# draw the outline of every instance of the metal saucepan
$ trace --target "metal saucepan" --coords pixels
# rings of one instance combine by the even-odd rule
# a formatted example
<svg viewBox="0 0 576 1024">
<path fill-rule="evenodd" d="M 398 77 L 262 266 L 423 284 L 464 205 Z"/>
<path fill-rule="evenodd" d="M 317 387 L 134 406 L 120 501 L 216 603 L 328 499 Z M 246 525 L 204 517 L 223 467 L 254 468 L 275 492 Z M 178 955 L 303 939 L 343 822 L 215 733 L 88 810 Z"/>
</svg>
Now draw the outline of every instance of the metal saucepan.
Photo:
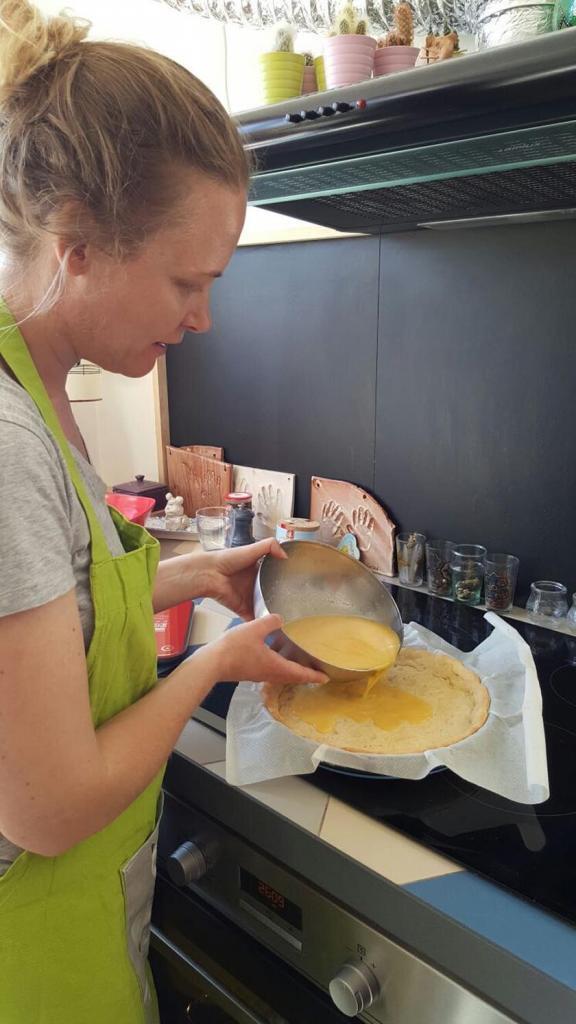
<svg viewBox="0 0 576 1024">
<path fill-rule="evenodd" d="M 387 589 L 365 565 L 328 545 L 307 541 L 289 541 L 281 545 L 288 557 L 284 561 L 269 555 L 263 559 L 255 582 L 254 601 L 256 618 L 271 613 L 279 614 L 285 623 L 301 618 L 313 616 L 345 615 L 358 616 L 380 622 L 392 628 L 402 643 L 403 627 L 398 607 Z M 351 670 L 320 661 L 292 641 L 283 631 L 279 629 L 273 638 L 271 647 L 289 659 L 324 672 L 334 681 L 351 681 L 367 674 L 368 669 Z"/>
</svg>

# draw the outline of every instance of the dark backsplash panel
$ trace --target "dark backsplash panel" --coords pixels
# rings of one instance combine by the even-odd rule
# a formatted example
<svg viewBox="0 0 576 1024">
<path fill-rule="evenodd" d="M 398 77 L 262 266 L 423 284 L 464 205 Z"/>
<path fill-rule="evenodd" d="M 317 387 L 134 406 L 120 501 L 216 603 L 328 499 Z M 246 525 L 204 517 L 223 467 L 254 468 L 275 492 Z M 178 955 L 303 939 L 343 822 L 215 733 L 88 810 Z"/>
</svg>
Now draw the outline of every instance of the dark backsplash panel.
<svg viewBox="0 0 576 1024">
<path fill-rule="evenodd" d="M 574 534 L 576 417 L 576 224 L 568 223 L 525 227 L 420 233 L 240 249 L 214 293 L 214 328 L 208 337 L 188 336 L 183 346 L 169 353 L 168 369 L 172 444 L 206 443 L 223 445 L 230 461 L 297 473 L 297 514 L 308 513 L 309 478 L 312 473 L 348 479 L 370 489 L 388 508 L 400 527 L 516 553 L 520 557 L 522 590 L 535 578 L 559 579 L 576 588 L 576 539 Z"/>
<path fill-rule="evenodd" d="M 377 350 L 379 239 L 349 239 L 340 246 L 327 242 L 243 248 L 236 253 L 222 281 L 215 284 L 213 292 L 213 329 L 207 336 L 188 335 L 182 346 L 169 352 L 168 379 L 171 440 L 173 444 L 206 443 L 225 447 L 226 458 L 237 464 L 297 473 L 297 514 L 306 515 L 309 509 L 310 476 L 314 474 L 371 483 L 374 475 L 375 373 Z"/>
</svg>

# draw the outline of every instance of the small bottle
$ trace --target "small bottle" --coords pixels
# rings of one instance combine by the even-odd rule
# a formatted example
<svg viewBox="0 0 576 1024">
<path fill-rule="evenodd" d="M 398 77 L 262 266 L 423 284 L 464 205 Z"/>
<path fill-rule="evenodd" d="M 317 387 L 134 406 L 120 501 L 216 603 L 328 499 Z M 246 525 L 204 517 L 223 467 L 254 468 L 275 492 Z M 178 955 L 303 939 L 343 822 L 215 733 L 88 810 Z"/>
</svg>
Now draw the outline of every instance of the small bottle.
<svg viewBox="0 0 576 1024">
<path fill-rule="evenodd" d="M 288 518 L 279 523 L 276 530 L 276 538 L 279 542 L 286 540 L 313 541 L 319 539 L 320 523 L 316 521 L 302 518 Z"/>
<path fill-rule="evenodd" d="M 254 512 L 252 508 L 252 495 L 246 492 L 232 492 L 226 496 L 225 502 L 230 514 L 231 528 L 228 535 L 227 547 L 235 547 L 255 543 L 252 531 L 252 523 L 254 516 Z"/>
</svg>

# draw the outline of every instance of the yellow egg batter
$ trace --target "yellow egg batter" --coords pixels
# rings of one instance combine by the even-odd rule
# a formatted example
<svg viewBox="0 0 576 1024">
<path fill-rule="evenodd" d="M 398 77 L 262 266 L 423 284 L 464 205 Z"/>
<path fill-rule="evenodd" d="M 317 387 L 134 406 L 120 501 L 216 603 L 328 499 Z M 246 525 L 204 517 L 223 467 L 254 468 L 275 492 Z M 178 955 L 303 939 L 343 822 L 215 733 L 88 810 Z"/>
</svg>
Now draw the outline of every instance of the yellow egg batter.
<svg viewBox="0 0 576 1024">
<path fill-rule="evenodd" d="M 345 684 L 333 682 L 317 687 L 294 687 L 291 703 L 291 713 L 323 734 L 330 733 L 339 719 L 351 719 L 356 722 L 369 722 L 386 731 L 398 728 L 403 723 L 420 723 L 432 715 L 431 705 L 420 698 L 398 689 L 386 685 L 385 677 L 376 677 L 372 690 L 363 696 L 359 695 L 353 684 Z"/>
<path fill-rule="evenodd" d="M 285 634 L 315 658 L 343 669 L 380 673 L 388 668 L 395 662 L 400 646 L 399 637 L 391 628 L 379 622 L 356 616 L 312 616 L 288 622 L 284 627 Z"/>
<path fill-rule="evenodd" d="M 304 691 L 295 697 L 294 711 L 321 732 L 328 732 L 337 718 L 344 715 L 358 721 L 373 721 L 382 728 L 394 728 L 401 721 L 418 722 L 429 715 L 429 709 L 425 702 L 400 691 L 391 691 L 382 681 L 383 674 L 395 663 L 400 647 L 400 639 L 394 630 L 380 622 L 356 616 L 314 616 L 289 622 L 284 628 L 285 633 L 296 643 L 319 660 L 343 669 L 367 672 L 364 677 L 352 683 L 331 682 L 317 691 Z"/>
</svg>

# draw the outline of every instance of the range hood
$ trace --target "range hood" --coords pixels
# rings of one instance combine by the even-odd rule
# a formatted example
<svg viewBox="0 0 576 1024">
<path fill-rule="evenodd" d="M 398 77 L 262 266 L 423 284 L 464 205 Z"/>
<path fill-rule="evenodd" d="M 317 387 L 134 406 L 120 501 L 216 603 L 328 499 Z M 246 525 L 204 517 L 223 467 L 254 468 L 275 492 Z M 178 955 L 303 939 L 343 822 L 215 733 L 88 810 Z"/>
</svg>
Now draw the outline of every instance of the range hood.
<svg viewBox="0 0 576 1024">
<path fill-rule="evenodd" d="M 240 114 L 237 119 L 247 149 L 254 155 L 256 166 L 249 203 L 340 231 L 376 233 L 458 225 L 464 223 L 500 223 L 502 219 L 523 220 L 576 216 L 576 28 L 563 30 L 514 46 L 501 47 L 365 82 L 351 88 L 307 96 Z"/>
</svg>

